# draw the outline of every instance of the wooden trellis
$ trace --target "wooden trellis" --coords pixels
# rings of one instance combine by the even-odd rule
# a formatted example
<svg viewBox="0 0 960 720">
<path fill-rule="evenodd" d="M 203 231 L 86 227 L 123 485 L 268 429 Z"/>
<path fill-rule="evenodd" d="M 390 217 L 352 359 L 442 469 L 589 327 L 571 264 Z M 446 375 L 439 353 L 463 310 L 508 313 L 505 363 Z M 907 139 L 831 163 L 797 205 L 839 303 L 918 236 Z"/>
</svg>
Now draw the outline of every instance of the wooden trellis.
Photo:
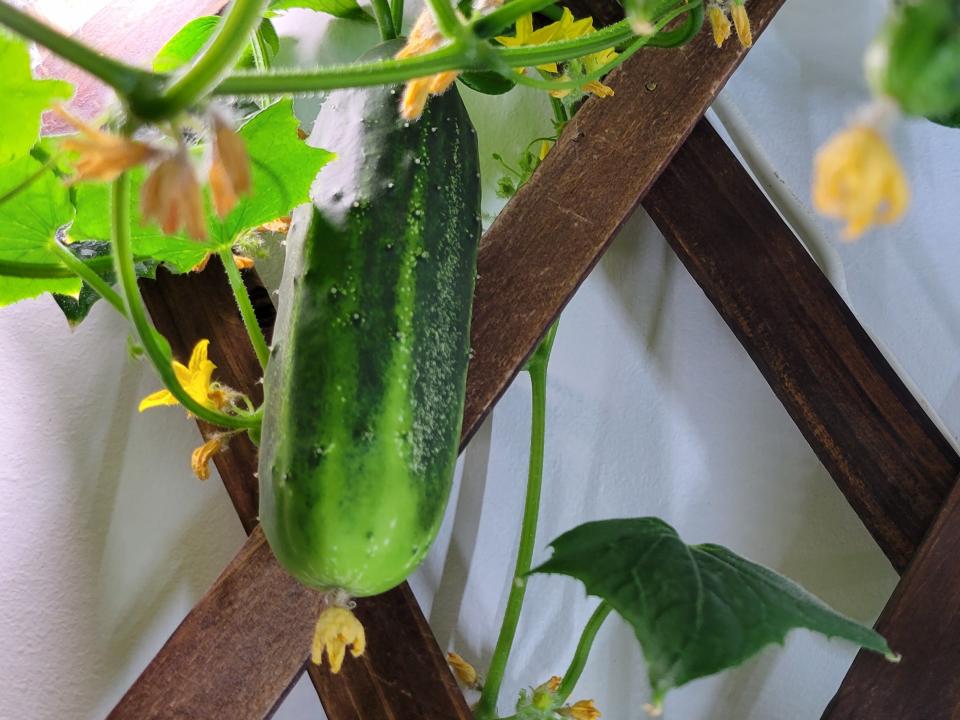
<svg viewBox="0 0 960 720">
<path fill-rule="evenodd" d="M 476 356 L 471 364 L 462 440 L 465 444 L 517 373 L 531 351 L 641 200 L 697 282 L 726 320 L 895 568 L 906 572 L 878 625 L 905 659 L 898 667 L 861 653 L 824 718 L 954 718 L 960 710 L 960 650 L 955 613 L 960 585 L 952 550 L 960 545 L 960 492 L 952 490 L 960 459 L 900 380 L 772 206 L 701 115 L 745 54 L 735 43 L 718 52 L 705 34 L 682 50 L 640 52 L 609 77 L 615 97 L 583 106 L 534 177 L 506 207 L 482 241 L 472 335 Z M 239 720 L 267 718 L 306 667 L 331 720 L 441 720 L 472 717 L 418 606 L 406 585 L 379 597 L 362 600 L 356 609 L 368 632 L 369 652 L 335 677 L 306 663 L 312 625 L 323 599 L 288 576 L 274 560 L 256 523 L 255 449 L 241 438 L 215 461 L 249 539 L 111 713 L 110 718 L 229 718 Z M 185 356 L 198 338 L 209 337 L 223 381 L 257 398 L 260 373 L 220 268 L 213 266 L 201 275 L 165 275 L 142 286 L 153 318 L 178 355 Z M 750 13 L 759 37 L 783 0 L 750 0 Z M 263 326 L 269 331 L 273 316 L 269 297 L 252 272 L 247 276 Z M 604 16 L 590 1 L 593 16 Z"/>
</svg>

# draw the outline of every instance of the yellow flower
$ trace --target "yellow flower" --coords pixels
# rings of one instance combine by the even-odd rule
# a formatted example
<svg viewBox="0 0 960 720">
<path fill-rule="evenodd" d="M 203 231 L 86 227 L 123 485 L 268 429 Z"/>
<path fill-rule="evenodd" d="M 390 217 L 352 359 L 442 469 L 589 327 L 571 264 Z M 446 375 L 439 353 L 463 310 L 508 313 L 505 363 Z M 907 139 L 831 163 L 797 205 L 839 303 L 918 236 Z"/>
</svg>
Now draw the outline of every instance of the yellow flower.
<svg viewBox="0 0 960 720">
<path fill-rule="evenodd" d="M 744 4 L 744 0 L 734 0 L 730 10 L 740 43 L 745 48 L 751 47 L 753 43 L 752 32 L 749 18 Z"/>
<path fill-rule="evenodd" d="M 571 718 L 574 720 L 596 720 L 601 717 L 601 713 L 596 707 L 593 700 L 582 700 L 575 703 L 571 706 L 565 707 L 559 711 L 562 716 Z"/>
<path fill-rule="evenodd" d="M 559 676 L 553 675 L 545 684 L 547 688 L 552 692 L 556 692 L 559 688 L 563 679 Z"/>
<path fill-rule="evenodd" d="M 155 220 L 167 234 L 172 234 L 185 227 L 189 235 L 196 239 L 205 239 L 206 231 L 201 190 L 192 163 L 185 148 L 181 146 L 178 150 L 159 163 L 144 183 L 141 190 L 141 210 L 144 217 Z"/>
<path fill-rule="evenodd" d="M 240 195 L 249 193 L 251 188 L 251 178 L 249 160 L 242 139 L 218 113 L 212 113 L 213 138 L 212 147 L 212 160 L 208 177 L 215 208 L 218 215 L 223 218 L 233 209 Z"/>
<path fill-rule="evenodd" d="M 412 79 L 406 83 L 401 101 L 401 116 L 407 120 L 415 120 L 420 117 L 430 96 L 444 93 L 454 82 L 459 75 L 458 71 L 447 71 L 433 75 Z M 398 59 L 406 58 L 424 54 L 439 49 L 447 40 L 439 30 L 429 9 L 425 8 L 421 13 L 412 29 L 405 45 L 395 56 Z"/>
<path fill-rule="evenodd" d="M 721 48 L 725 42 L 731 35 L 731 24 L 724 8 L 717 3 L 710 3 L 707 9 L 707 15 L 712 31 L 715 44 L 717 48 Z"/>
<path fill-rule="evenodd" d="M 214 435 L 202 445 L 194 450 L 191 456 L 191 468 L 196 477 L 202 481 L 209 479 L 209 464 L 213 457 L 226 446 L 222 435 Z"/>
<path fill-rule="evenodd" d="M 560 39 L 557 35 L 561 28 L 561 21 L 555 22 L 536 30 L 533 29 L 533 14 L 528 14 L 516 20 L 514 36 L 498 36 L 494 39 L 505 47 L 518 47 L 540 45 Z M 547 63 L 537 66 L 540 70 L 555 73 L 559 71 L 556 63 Z M 564 8 L 564 16 L 571 12 Z"/>
<path fill-rule="evenodd" d="M 311 651 L 311 661 L 317 665 L 321 664 L 325 649 L 331 670 L 335 674 L 340 671 L 347 647 L 351 646 L 351 654 L 356 658 L 364 654 L 366 643 L 364 628 L 354 614 L 347 607 L 333 606 L 323 611 L 318 618 L 315 628 Z"/>
<path fill-rule="evenodd" d="M 178 381 L 190 397 L 200 404 L 212 409 L 220 409 L 226 404 L 226 398 L 223 388 L 212 382 L 212 375 L 217 366 L 208 359 L 209 340 L 204 339 L 195 344 L 187 367 L 176 361 L 171 362 Z M 176 405 L 180 403 L 169 390 L 164 389 L 148 396 L 142 400 L 139 406 L 140 413 L 151 407 Z"/>
<path fill-rule="evenodd" d="M 76 164 L 77 180 L 112 181 L 127 169 L 142 164 L 156 155 L 157 151 L 148 145 L 125 137 L 100 131 L 70 114 L 60 106 L 53 106 L 53 112 L 79 131 L 79 135 L 66 138 L 61 142 L 64 149 L 78 153 Z"/>
<path fill-rule="evenodd" d="M 815 161 L 813 188 L 813 202 L 816 209 L 823 214 L 846 221 L 844 237 L 849 240 L 855 239 L 874 224 L 891 224 L 903 215 L 909 203 L 909 190 L 903 170 L 884 136 L 878 130 L 864 123 L 857 123 L 832 137 L 818 152 Z"/>
<path fill-rule="evenodd" d="M 454 652 L 447 652 L 447 660 L 457 679 L 464 685 L 471 688 L 479 688 L 479 676 L 477 670 L 469 663 L 458 654 Z"/>
<path fill-rule="evenodd" d="M 515 37 L 501 36 L 494 38 L 503 45 L 510 47 L 537 45 L 555 41 L 572 40 L 595 32 L 592 16 L 576 20 L 569 8 L 564 8 L 560 19 L 535 31 L 532 28 L 532 15 L 524 16 L 517 20 Z M 616 58 L 617 54 L 611 47 L 580 58 L 586 73 L 595 72 Z M 584 84 L 580 89 L 600 97 L 608 97 L 614 94 L 613 89 L 599 81 L 594 80 Z M 536 67 L 541 70 L 553 73 L 560 72 L 557 63 L 547 63 Z M 570 90 L 554 90 L 549 93 L 554 97 L 562 98 L 569 94 Z M 568 75 L 562 75 L 559 79 L 568 80 Z M 522 68 L 517 68 L 518 72 L 523 72 Z"/>
</svg>

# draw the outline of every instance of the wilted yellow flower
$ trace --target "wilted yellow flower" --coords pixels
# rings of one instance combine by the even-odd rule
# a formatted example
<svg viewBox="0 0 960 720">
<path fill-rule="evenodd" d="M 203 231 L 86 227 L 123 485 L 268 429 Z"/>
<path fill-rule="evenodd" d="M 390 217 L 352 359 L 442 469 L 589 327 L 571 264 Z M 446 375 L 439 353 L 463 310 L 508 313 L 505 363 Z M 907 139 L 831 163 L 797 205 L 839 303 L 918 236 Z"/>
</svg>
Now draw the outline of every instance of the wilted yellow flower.
<svg viewBox="0 0 960 720">
<path fill-rule="evenodd" d="M 155 220 L 167 234 L 173 234 L 184 226 L 188 234 L 195 239 L 205 239 L 206 230 L 201 189 L 192 163 L 185 148 L 181 146 L 177 151 L 160 162 L 154 169 L 141 188 L 141 210 L 144 217 Z"/>
<path fill-rule="evenodd" d="M 409 80 L 405 86 L 401 102 L 401 115 L 408 120 L 414 120 L 420 117 L 430 96 L 442 94 L 452 85 L 459 73 L 454 70 L 433 75 Z M 429 8 L 423 9 L 409 35 L 405 46 L 394 56 L 399 59 L 421 55 L 436 50 L 444 44 L 445 38 L 438 28 Z"/>
<path fill-rule="evenodd" d="M 104 132 L 93 127 L 72 115 L 60 106 L 53 106 L 52 111 L 80 132 L 79 135 L 66 138 L 62 141 L 62 146 L 65 150 L 78 153 L 76 164 L 76 174 L 78 180 L 112 181 L 127 169 L 142 164 L 155 156 L 157 151 L 149 145 L 118 135 Z"/>
<path fill-rule="evenodd" d="M 248 257 L 236 254 L 232 254 L 232 259 L 235 266 L 240 270 L 244 270 L 252 268 L 256 265 L 253 258 Z M 203 272 L 206 268 L 212 255 L 211 253 L 207 253 L 199 262 L 190 269 L 191 272 Z"/>
<path fill-rule="evenodd" d="M 601 712 L 595 707 L 593 699 L 588 700 L 581 700 L 568 707 L 563 708 L 559 711 L 562 716 L 568 717 L 574 720 L 596 720 L 602 716 Z"/>
<path fill-rule="evenodd" d="M 559 688 L 563 679 L 559 676 L 553 675 L 545 684 L 547 688 L 552 692 L 556 692 Z"/>
<path fill-rule="evenodd" d="M 210 189 L 217 214 L 223 219 L 235 206 L 239 196 L 249 193 L 251 189 L 251 177 L 249 159 L 243 141 L 226 120 L 217 113 L 213 113 L 211 122 L 213 131 L 211 164 L 209 174 Z"/>
<path fill-rule="evenodd" d="M 715 44 L 717 48 L 721 48 L 732 32 L 731 23 L 724 8 L 720 5 L 716 3 L 710 3 L 707 8 L 707 15 L 712 31 Z"/>
<path fill-rule="evenodd" d="M 845 221 L 844 238 L 854 240 L 873 225 L 893 223 L 903 215 L 909 203 L 909 190 L 903 170 L 883 134 L 866 123 L 856 123 L 834 136 L 818 151 L 815 161 L 813 187 L 813 202 L 816 209 L 825 215 Z"/>
<path fill-rule="evenodd" d="M 224 448 L 225 444 L 222 436 L 218 435 L 214 435 L 202 445 L 194 450 L 191 456 L 191 467 L 193 472 L 198 479 L 204 481 L 209 478 L 209 464 L 213 457 Z"/>
<path fill-rule="evenodd" d="M 753 42 L 752 31 L 750 21 L 745 7 L 744 0 L 734 0 L 731 9 L 731 14 L 737 33 L 740 42 L 743 47 L 748 48 L 752 46 Z"/>
<path fill-rule="evenodd" d="M 326 651 L 331 670 L 335 674 L 340 671 L 347 647 L 351 645 L 351 654 L 356 658 L 364 654 L 366 643 L 364 628 L 354 614 L 347 608 L 333 605 L 322 612 L 316 622 L 311 651 L 311 661 L 317 665 L 322 664 L 323 653 Z"/>
<path fill-rule="evenodd" d="M 401 101 L 401 116 L 407 120 L 416 120 L 421 116 L 428 100 L 431 95 L 440 95 L 447 91 L 459 75 L 459 71 L 446 71 L 429 76 L 412 79 L 406 83 Z M 425 54 L 437 50 L 445 44 L 447 40 L 437 26 L 433 16 L 428 8 L 423 8 L 403 47 L 396 55 L 397 60 Z M 503 0 L 474 0 L 474 16 L 483 15 L 501 5 Z"/>
<path fill-rule="evenodd" d="M 458 653 L 452 652 L 447 652 L 447 661 L 459 681 L 464 685 L 471 688 L 478 687 L 479 676 L 475 667 L 465 660 Z"/>
<path fill-rule="evenodd" d="M 257 230 L 263 232 L 286 233 L 289 231 L 291 223 L 291 216 L 287 215 L 265 223 L 257 227 Z"/>
<path fill-rule="evenodd" d="M 212 381 L 212 375 L 217 366 L 208 359 L 209 340 L 203 338 L 195 345 L 187 367 L 175 360 L 171 363 L 178 381 L 190 397 L 198 403 L 212 409 L 221 409 L 226 403 L 226 394 L 223 388 Z M 139 405 L 140 412 L 152 407 L 176 405 L 180 403 L 169 390 L 163 389 L 144 398 Z"/>
</svg>

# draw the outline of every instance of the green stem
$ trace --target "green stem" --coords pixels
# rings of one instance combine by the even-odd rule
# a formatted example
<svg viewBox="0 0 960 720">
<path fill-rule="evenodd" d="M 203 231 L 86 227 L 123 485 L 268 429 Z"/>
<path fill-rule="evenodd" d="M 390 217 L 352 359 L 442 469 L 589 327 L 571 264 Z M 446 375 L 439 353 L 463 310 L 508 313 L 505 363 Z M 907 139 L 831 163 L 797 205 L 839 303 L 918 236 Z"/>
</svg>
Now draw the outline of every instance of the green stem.
<svg viewBox="0 0 960 720">
<path fill-rule="evenodd" d="M 183 74 L 176 78 L 159 98 L 145 98 L 143 103 L 135 103 L 136 98 L 130 98 L 134 111 L 146 118 L 154 120 L 168 118 L 189 107 L 216 86 L 233 67 L 246 46 L 250 36 L 260 21 L 268 0 L 234 0 L 210 42 Z"/>
<path fill-rule="evenodd" d="M 555 0 L 513 0 L 486 15 L 480 16 L 471 21 L 470 26 L 477 37 L 483 39 L 492 38 L 511 25 L 522 16 L 539 11 L 554 4 Z"/>
<path fill-rule="evenodd" d="M 269 356 L 269 348 L 258 322 L 248 293 L 239 270 L 233 260 L 232 249 L 226 248 L 219 251 L 219 256 L 225 270 L 245 327 L 261 367 L 265 370 Z"/>
<path fill-rule="evenodd" d="M 526 368 L 530 376 L 532 389 L 531 443 L 526 493 L 519 544 L 512 582 L 501 627 L 480 698 L 475 711 L 476 720 L 488 720 L 496 715 L 497 700 L 516 633 L 525 594 L 527 581 L 526 575 L 530 570 L 535 543 L 538 520 L 543 471 L 546 411 L 546 379 L 547 367 L 557 326 L 554 324 L 533 355 Z"/>
<path fill-rule="evenodd" d="M 404 5 L 404 0 L 392 0 L 391 5 L 391 12 L 394 29 L 398 37 L 403 35 Z"/>
<path fill-rule="evenodd" d="M 604 600 L 595 610 L 587 622 L 567 671 L 563 674 L 561 683 L 556 693 L 559 702 L 563 703 L 568 699 L 580 677 L 586 664 L 589 654 L 598 631 L 613 608 Z"/>
<path fill-rule="evenodd" d="M 152 74 L 128 65 L 117 60 L 101 54 L 89 46 L 63 34 L 28 14 L 17 9 L 6 2 L 0 2 L 0 23 L 20 35 L 39 44 L 86 71 L 123 94 L 130 94 L 146 79 L 152 77 Z"/>
<path fill-rule="evenodd" d="M 382 40 L 387 41 L 397 38 L 397 33 L 395 29 L 394 22 L 388 0 L 372 0 L 372 7 Z"/>
<path fill-rule="evenodd" d="M 449 0 L 426 0 L 426 4 L 430 9 L 436 22 L 438 28 L 447 38 L 459 39 L 463 37 L 466 29 L 457 14 L 453 6 Z"/>
<path fill-rule="evenodd" d="M 51 244 L 52 250 L 66 267 L 79 277 L 122 315 L 128 316 L 122 298 L 111 286 L 85 263 L 78 258 L 66 247 L 54 239 Z"/>
<path fill-rule="evenodd" d="M 0 260 L 0 276 L 43 279 L 56 279 L 73 277 L 77 274 L 60 263 L 41 262 L 37 263 L 4 260 Z M 82 261 L 84 265 L 92 270 L 99 269 L 108 270 L 112 262 L 110 257 L 103 256 L 96 258 L 92 258 L 88 261 Z"/>
<path fill-rule="evenodd" d="M 484 48 L 492 64 L 505 68 L 526 67 L 576 58 L 615 46 L 633 37 L 631 29 L 625 20 L 578 39 L 553 42 L 538 46 L 514 48 L 485 48 L 482 44 L 471 52 L 458 40 L 433 52 L 411 58 L 383 60 L 359 64 L 330 66 L 312 71 L 292 71 L 263 74 L 239 72 L 228 77 L 213 90 L 213 94 L 240 96 L 245 95 L 306 93 L 348 87 L 364 87 L 397 83 L 450 70 L 488 70 L 487 65 L 477 61 L 477 49 Z"/>
<path fill-rule="evenodd" d="M 695 7 L 691 8 L 687 19 L 682 26 L 674 30 L 657 33 L 648 43 L 648 47 L 671 48 L 678 47 L 687 43 L 699 33 L 703 26 L 705 12 L 703 2 L 698 2 Z"/>
<path fill-rule="evenodd" d="M 257 70 L 264 71 L 269 70 L 271 63 L 270 57 L 262 31 L 263 23 L 261 22 L 257 29 L 252 33 L 250 42 L 254 66 Z M 261 107 L 266 107 L 271 103 L 271 99 L 269 95 L 263 95 L 257 100 Z"/>
<path fill-rule="evenodd" d="M 205 422 L 232 429 L 246 429 L 256 427 L 260 419 L 255 414 L 235 416 L 227 415 L 202 405 L 191 397 L 182 386 L 176 376 L 171 363 L 172 359 L 169 347 L 160 344 L 165 341 L 149 322 L 137 282 L 129 232 L 130 218 L 129 178 L 124 172 L 113 183 L 111 193 L 111 239 L 115 271 L 122 291 L 127 315 L 136 332 L 139 340 L 167 388 L 186 410 Z"/>
<path fill-rule="evenodd" d="M 580 88 L 588 82 L 601 79 L 616 67 L 623 63 L 648 44 L 656 35 L 636 37 L 628 47 L 618 54 L 616 58 L 606 64 L 591 72 L 570 80 L 543 80 L 524 75 L 514 73 L 508 76 L 518 84 L 549 91 L 556 90 L 568 90 Z M 678 16 L 697 8 L 702 3 L 698 2 L 688 3 L 675 9 L 663 17 L 656 25 L 657 30 L 661 29 Z"/>
</svg>

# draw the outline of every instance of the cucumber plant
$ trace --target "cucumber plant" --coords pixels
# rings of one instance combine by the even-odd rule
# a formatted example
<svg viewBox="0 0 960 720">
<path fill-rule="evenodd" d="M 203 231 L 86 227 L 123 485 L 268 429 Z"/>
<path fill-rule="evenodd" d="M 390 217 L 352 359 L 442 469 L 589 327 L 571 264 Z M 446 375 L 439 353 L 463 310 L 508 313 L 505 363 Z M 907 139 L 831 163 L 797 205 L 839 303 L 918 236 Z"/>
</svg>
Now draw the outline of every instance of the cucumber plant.
<svg viewBox="0 0 960 720">
<path fill-rule="evenodd" d="M 550 91 L 558 134 L 587 95 L 610 96 L 606 73 L 646 46 L 677 47 L 697 36 L 707 16 L 719 45 L 730 35 L 730 13 L 743 46 L 753 41 L 743 0 L 638 0 L 625 3 L 629 18 L 602 29 L 547 0 L 478 0 L 456 4 L 432 0 L 402 41 L 403 0 L 372 0 L 372 17 L 353 0 L 234 0 L 222 17 L 196 19 L 171 38 L 148 72 L 103 55 L 0 0 L 0 62 L 0 88 L 10 100 L 0 121 L 0 305 L 51 292 L 74 324 L 101 298 L 130 322 L 132 354 L 149 359 L 165 386 L 140 406 L 182 405 L 190 414 L 220 428 L 191 457 L 199 478 L 233 435 L 246 431 L 260 446 L 261 521 L 280 564 L 303 583 L 329 592 L 330 606 L 318 619 L 312 656 L 338 672 L 348 647 L 355 656 L 366 651 L 362 626 L 350 610 L 353 598 L 384 592 L 406 579 L 427 553 L 445 511 L 458 444 L 469 353 L 469 324 L 480 230 L 477 138 L 454 83 L 496 96 L 522 84 Z M 542 484 L 547 370 L 556 325 L 526 365 L 534 388 L 531 457 L 515 576 L 476 710 L 479 720 L 497 717 L 501 686 L 531 573 L 577 578 L 600 602 L 564 675 L 521 692 L 513 718 L 598 717 L 593 701 L 568 703 L 602 622 L 614 611 L 630 623 L 645 654 L 655 713 L 671 688 L 738 664 L 798 626 L 842 638 L 895 658 L 877 633 L 834 612 L 788 580 L 715 545 L 687 546 L 668 525 L 654 518 L 613 519 L 582 524 L 553 541 L 554 556 L 538 568 L 531 568 Z M 216 381 L 204 340 L 185 365 L 177 361 L 146 315 L 137 281 L 162 265 L 175 273 L 197 270 L 212 254 L 222 258 L 245 325 L 266 375 L 263 406 Z M 891 31 L 883 88 L 897 95 L 907 111 L 950 117 L 955 34 L 928 26 L 956 14 L 940 0 L 924 0 L 900 11 L 944 49 L 918 54 L 916 34 Z M 293 6 L 329 13 L 347 22 L 376 22 L 384 44 L 352 64 L 305 70 L 272 68 L 279 43 L 269 18 Z M 115 89 L 123 106 L 95 126 L 54 108 L 77 133 L 63 138 L 39 138 L 40 112 L 70 97 L 68 83 L 32 78 L 27 41 L 37 42 Z M 274 345 L 267 347 L 237 268 L 248 267 L 259 243 L 268 242 L 285 231 L 287 252 Z M 535 170 L 557 137 L 534 140 L 500 192 L 510 196 Z M 303 142 L 290 97 L 327 92 L 309 140 Z M 919 87 L 903 80 L 916 74 L 899 63 L 932 55 L 937 59 Z M 455 668 L 475 687 L 480 675 L 457 655 Z"/>
</svg>

